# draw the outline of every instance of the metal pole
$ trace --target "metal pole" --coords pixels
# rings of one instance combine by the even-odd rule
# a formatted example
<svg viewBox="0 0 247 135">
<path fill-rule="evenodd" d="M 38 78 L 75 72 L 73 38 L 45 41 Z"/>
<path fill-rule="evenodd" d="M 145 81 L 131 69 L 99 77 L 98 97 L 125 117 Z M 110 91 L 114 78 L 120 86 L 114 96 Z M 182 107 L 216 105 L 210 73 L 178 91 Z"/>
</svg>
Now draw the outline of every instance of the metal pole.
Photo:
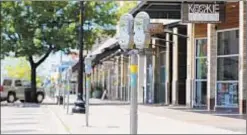
<svg viewBox="0 0 247 135">
<path fill-rule="evenodd" d="M 66 84 L 63 80 L 63 101 L 64 99 L 63 103 L 63 107 L 65 110 L 65 97 L 66 99 L 65 95 L 66 97 L 65 93 L 67 88 L 66 85 Z"/>
<path fill-rule="evenodd" d="M 78 83 L 78 92 L 79 92 L 81 97 L 80 97 L 83 101 L 83 85 L 82 87 L 83 79 L 83 65 L 84 61 L 83 63 L 84 59 L 83 57 L 84 43 L 83 39 L 84 33 L 83 25 L 84 23 L 84 1 L 80 1 L 80 16 L 81 14 L 80 19 L 80 30 L 79 37 L 80 51 L 79 56 L 80 54 L 79 61 L 79 71 L 78 75 L 79 73 L 78 80 L 79 80 Z"/>
<path fill-rule="evenodd" d="M 91 74 L 87 75 L 86 82 L 86 126 L 89 126 L 89 93 L 91 92 L 89 92 L 91 88 L 91 84 L 90 81 L 91 83 L 90 79 L 90 75 Z"/>
<path fill-rule="evenodd" d="M 138 108 L 137 99 L 137 79 L 138 63 L 138 55 L 137 57 L 138 52 L 137 50 L 133 50 L 131 53 L 130 74 L 131 72 L 131 100 L 130 117 L 130 134 L 137 134 L 138 122 L 138 116 L 137 112 Z"/>
<path fill-rule="evenodd" d="M 69 96 L 70 96 L 70 92 L 69 92 L 71 87 L 70 87 L 70 79 L 72 79 L 70 78 L 70 72 L 67 74 L 67 114 L 69 113 Z M 70 71 L 70 70 L 69 70 Z"/>
</svg>

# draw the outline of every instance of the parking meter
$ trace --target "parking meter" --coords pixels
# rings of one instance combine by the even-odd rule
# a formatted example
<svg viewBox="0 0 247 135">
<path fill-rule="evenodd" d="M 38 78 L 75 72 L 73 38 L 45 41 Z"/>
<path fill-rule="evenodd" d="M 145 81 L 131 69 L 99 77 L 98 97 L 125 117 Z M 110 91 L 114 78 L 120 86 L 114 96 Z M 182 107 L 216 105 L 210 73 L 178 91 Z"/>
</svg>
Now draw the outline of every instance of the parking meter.
<svg viewBox="0 0 247 135">
<path fill-rule="evenodd" d="M 119 36 L 118 41 L 120 45 L 120 48 L 124 50 L 126 50 L 132 48 L 133 42 L 133 16 L 130 14 L 123 14 L 125 15 L 121 16 L 119 24 Z"/>
<path fill-rule="evenodd" d="M 150 19 L 149 15 L 145 12 L 139 12 L 136 16 L 134 20 L 134 42 L 136 46 L 137 49 L 142 49 L 147 48 L 150 42 L 151 38 L 150 32 L 149 31 Z"/>
</svg>

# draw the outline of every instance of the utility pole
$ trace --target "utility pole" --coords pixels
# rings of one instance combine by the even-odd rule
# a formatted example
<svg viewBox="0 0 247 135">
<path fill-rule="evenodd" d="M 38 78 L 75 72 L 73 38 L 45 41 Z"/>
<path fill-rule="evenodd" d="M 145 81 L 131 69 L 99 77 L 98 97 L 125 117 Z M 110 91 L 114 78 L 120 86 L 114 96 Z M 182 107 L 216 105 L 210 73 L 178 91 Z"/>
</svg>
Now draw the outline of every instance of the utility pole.
<svg viewBox="0 0 247 135">
<path fill-rule="evenodd" d="M 2 65 L 2 59 L 1 61 L 2 53 L 1 54 L 2 49 L 1 51 L 2 45 L 2 34 L 1 36 L 2 32 L 2 24 L 0 24 L 0 60 L 0 65 Z M 2 13 L 1 15 L 2 7 L 2 1 L 0 0 L 0 23 L 2 22 Z M 2 70 L 0 66 L 0 77 L 1 75 L 0 79 L 0 83 L 1 85 L 2 77 L 1 79 L 2 75 Z"/>
<path fill-rule="evenodd" d="M 73 109 L 72 110 L 73 113 L 85 113 L 85 103 L 83 99 L 83 65 L 84 61 L 83 58 L 84 40 L 83 42 L 84 32 L 83 26 L 84 22 L 84 1 L 80 1 L 80 27 L 79 31 L 80 29 L 79 36 L 79 49 L 80 47 L 79 54 L 79 62 L 78 79 L 78 94 L 76 102 L 75 100 L 75 105 Z"/>
</svg>

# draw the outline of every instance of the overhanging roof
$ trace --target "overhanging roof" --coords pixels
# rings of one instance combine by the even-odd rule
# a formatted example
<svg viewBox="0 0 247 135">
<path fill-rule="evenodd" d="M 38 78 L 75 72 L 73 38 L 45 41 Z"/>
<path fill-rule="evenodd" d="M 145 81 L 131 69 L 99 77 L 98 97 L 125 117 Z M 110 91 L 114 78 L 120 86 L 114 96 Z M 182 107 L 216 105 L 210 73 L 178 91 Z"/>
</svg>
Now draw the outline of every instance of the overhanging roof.
<svg viewBox="0 0 247 135">
<path fill-rule="evenodd" d="M 133 16 L 136 16 L 137 13 L 141 11 L 143 11 L 147 12 L 150 16 L 150 18 L 155 19 L 181 19 L 181 6 L 182 2 L 170 1 L 143 1 L 135 8 L 130 12 Z"/>
<path fill-rule="evenodd" d="M 101 53 L 104 52 L 104 49 L 110 47 L 118 42 L 116 38 L 114 37 L 115 38 L 111 38 L 107 40 L 102 44 L 95 50 L 90 54 L 92 55 L 96 55 Z"/>
</svg>

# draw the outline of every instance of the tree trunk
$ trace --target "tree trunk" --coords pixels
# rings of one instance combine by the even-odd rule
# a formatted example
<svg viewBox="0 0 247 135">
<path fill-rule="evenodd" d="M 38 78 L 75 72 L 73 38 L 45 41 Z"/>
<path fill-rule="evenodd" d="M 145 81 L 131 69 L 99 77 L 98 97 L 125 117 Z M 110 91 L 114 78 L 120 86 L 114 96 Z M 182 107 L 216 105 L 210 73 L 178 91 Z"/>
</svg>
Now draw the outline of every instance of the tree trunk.
<svg viewBox="0 0 247 135">
<path fill-rule="evenodd" d="M 31 90 L 32 90 L 31 94 L 32 92 L 31 97 L 33 99 L 31 99 L 34 103 L 36 100 L 36 94 L 37 90 L 36 79 L 36 70 L 39 65 L 44 62 L 47 57 L 48 57 L 51 52 L 53 48 L 51 46 L 48 51 L 39 61 L 35 63 L 32 56 L 30 56 L 28 57 L 31 69 Z"/>
<path fill-rule="evenodd" d="M 31 87 L 33 92 L 36 93 L 36 67 L 33 65 L 31 65 Z"/>
</svg>

